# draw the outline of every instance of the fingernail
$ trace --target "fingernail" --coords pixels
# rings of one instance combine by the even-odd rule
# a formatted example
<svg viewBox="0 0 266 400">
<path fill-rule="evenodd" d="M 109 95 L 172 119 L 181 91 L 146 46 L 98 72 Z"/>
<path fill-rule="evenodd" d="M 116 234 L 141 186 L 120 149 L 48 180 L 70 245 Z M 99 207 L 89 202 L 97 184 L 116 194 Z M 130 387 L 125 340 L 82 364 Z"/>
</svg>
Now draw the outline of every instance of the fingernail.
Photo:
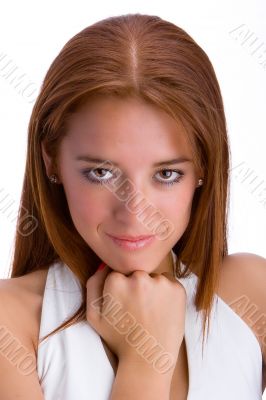
<svg viewBox="0 0 266 400">
<path fill-rule="evenodd" d="M 107 265 L 105 263 L 101 263 L 98 268 L 97 271 L 104 269 L 104 267 Z"/>
</svg>

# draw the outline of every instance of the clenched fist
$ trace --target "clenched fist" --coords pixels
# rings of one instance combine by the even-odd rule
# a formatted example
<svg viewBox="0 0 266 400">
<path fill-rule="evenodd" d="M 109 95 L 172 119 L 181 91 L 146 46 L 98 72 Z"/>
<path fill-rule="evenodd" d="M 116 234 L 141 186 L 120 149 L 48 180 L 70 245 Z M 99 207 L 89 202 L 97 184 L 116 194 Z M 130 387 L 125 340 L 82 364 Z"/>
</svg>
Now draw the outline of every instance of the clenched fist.
<svg viewBox="0 0 266 400">
<path fill-rule="evenodd" d="M 120 361 L 125 359 L 144 363 L 153 362 L 154 368 L 167 372 L 176 364 L 180 346 L 184 336 L 186 301 L 186 292 L 184 288 L 174 277 L 167 273 L 157 274 L 151 274 L 138 270 L 127 276 L 106 266 L 103 270 L 98 270 L 87 282 L 87 309 L 86 318 L 90 325 L 97 331 Z"/>
</svg>

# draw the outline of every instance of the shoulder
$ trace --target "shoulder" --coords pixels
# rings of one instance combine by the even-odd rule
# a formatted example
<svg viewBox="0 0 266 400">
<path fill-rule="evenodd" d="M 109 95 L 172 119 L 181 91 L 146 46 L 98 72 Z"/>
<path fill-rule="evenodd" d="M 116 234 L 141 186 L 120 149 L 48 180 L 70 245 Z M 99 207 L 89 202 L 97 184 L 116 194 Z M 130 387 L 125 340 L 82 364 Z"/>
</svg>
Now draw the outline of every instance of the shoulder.
<svg viewBox="0 0 266 400">
<path fill-rule="evenodd" d="M 40 320 L 43 294 L 48 270 L 39 270 L 20 277 L 4 279 L 0 279 L 0 325 L 12 333 L 29 349 L 36 354 L 38 342 L 38 337 Z"/>
<path fill-rule="evenodd" d="M 266 276 L 266 259 L 262 256 L 251 253 L 235 253 L 226 256 L 221 264 L 218 295 L 234 309 L 252 329 L 261 347 L 265 369 L 266 363 Z"/>
<path fill-rule="evenodd" d="M 35 341 L 38 335 L 38 315 L 42 298 L 41 291 L 41 281 L 46 276 L 42 273 L 37 272 L 28 274 L 18 278 L 0 279 L 0 324 L 1 354 L 5 356 L 0 358 L 0 374 L 1 378 L 0 393 L 0 398 L 14 398 L 44 400 L 42 389 L 40 385 L 37 369 L 37 358 L 36 345 Z"/>
<path fill-rule="evenodd" d="M 255 296 L 261 305 L 265 305 L 266 299 L 265 285 L 266 281 L 266 259 L 262 256 L 251 253 L 234 253 L 226 256 L 223 260 L 220 271 L 220 275 L 221 283 L 226 283 L 228 289 L 233 288 L 241 290 L 245 289 L 247 295 Z M 228 280 L 232 280 L 234 277 L 238 280 L 229 282 Z"/>
<path fill-rule="evenodd" d="M 266 259 L 262 256 L 251 253 L 235 253 L 226 256 L 223 260 L 220 270 L 220 287 L 223 291 L 224 295 L 230 300 L 234 300 L 237 294 L 245 295 L 251 300 L 255 300 L 258 307 L 259 307 L 264 311 L 266 311 L 266 293 L 265 289 L 266 279 Z"/>
</svg>

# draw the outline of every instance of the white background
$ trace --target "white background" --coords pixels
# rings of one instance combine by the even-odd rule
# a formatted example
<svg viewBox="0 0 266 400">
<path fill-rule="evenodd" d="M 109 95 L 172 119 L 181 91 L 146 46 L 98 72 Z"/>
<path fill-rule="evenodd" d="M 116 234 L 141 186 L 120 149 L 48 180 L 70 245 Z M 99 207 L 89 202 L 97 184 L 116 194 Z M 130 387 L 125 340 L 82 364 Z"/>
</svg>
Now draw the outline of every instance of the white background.
<svg viewBox="0 0 266 400">
<path fill-rule="evenodd" d="M 263 0 L 251 1 L 229 0 L 218 2 L 209 0 L 157 1 L 153 0 L 145 4 L 143 0 L 127 1 L 100 1 L 94 2 L 77 0 L 73 2 L 45 0 L 46 2 L 34 1 L 13 1 L 2 3 L 0 12 L 0 228 L 1 248 L 0 278 L 8 277 L 8 273 L 15 230 L 15 219 L 21 192 L 26 156 L 27 128 L 32 108 L 40 86 L 48 67 L 66 42 L 75 34 L 89 25 L 106 17 L 136 12 L 157 15 L 180 26 L 188 32 L 207 53 L 215 69 L 223 95 L 232 155 L 231 190 L 229 225 L 229 254 L 239 252 L 250 252 L 266 257 L 266 159 L 265 155 L 266 67 L 266 4 Z M 17 66 L 17 74 L 25 73 L 25 81 L 30 83 L 29 90 L 22 95 L 4 75 L 8 69 L 1 71 L 8 59 L 11 67 Z M 11 204 L 8 212 L 4 211 L 7 204 Z M 6 54 L 5 62 L 1 61 L 1 56 Z"/>
</svg>

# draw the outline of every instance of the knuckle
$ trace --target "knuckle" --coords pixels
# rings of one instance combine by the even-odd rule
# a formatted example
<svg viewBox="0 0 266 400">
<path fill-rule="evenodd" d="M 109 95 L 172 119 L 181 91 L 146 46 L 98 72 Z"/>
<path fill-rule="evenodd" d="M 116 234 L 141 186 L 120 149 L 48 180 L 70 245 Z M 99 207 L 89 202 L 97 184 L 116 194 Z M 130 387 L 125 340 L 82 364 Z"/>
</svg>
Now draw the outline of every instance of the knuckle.
<svg viewBox="0 0 266 400">
<path fill-rule="evenodd" d="M 149 276 L 145 271 L 137 270 L 132 273 L 131 278 L 133 280 L 135 288 L 142 290 L 140 291 L 146 290 L 149 284 Z"/>
<path fill-rule="evenodd" d="M 141 287 L 146 287 L 149 282 L 149 278 L 150 278 L 146 272 L 144 271 L 137 270 L 132 273 L 131 277 L 137 286 L 143 288 Z"/>
<path fill-rule="evenodd" d="M 119 272 L 114 271 L 110 273 L 109 273 L 106 278 L 104 283 L 110 287 L 111 285 L 112 287 L 118 285 L 120 286 L 124 280 L 124 275 Z"/>
<path fill-rule="evenodd" d="M 174 284 L 174 285 L 177 290 L 178 290 L 179 294 L 181 294 L 179 293 L 183 294 L 186 298 L 187 294 L 185 287 L 179 282 L 177 281 L 172 283 Z"/>
<path fill-rule="evenodd" d="M 137 270 L 135 272 L 134 270 L 131 276 L 132 276 L 132 277 L 140 280 L 146 277 L 147 277 L 147 273 L 145 271 Z"/>
<path fill-rule="evenodd" d="M 166 282 L 166 284 L 169 280 L 167 277 L 161 274 L 158 274 L 155 278 L 157 281 L 162 282 Z"/>
</svg>

